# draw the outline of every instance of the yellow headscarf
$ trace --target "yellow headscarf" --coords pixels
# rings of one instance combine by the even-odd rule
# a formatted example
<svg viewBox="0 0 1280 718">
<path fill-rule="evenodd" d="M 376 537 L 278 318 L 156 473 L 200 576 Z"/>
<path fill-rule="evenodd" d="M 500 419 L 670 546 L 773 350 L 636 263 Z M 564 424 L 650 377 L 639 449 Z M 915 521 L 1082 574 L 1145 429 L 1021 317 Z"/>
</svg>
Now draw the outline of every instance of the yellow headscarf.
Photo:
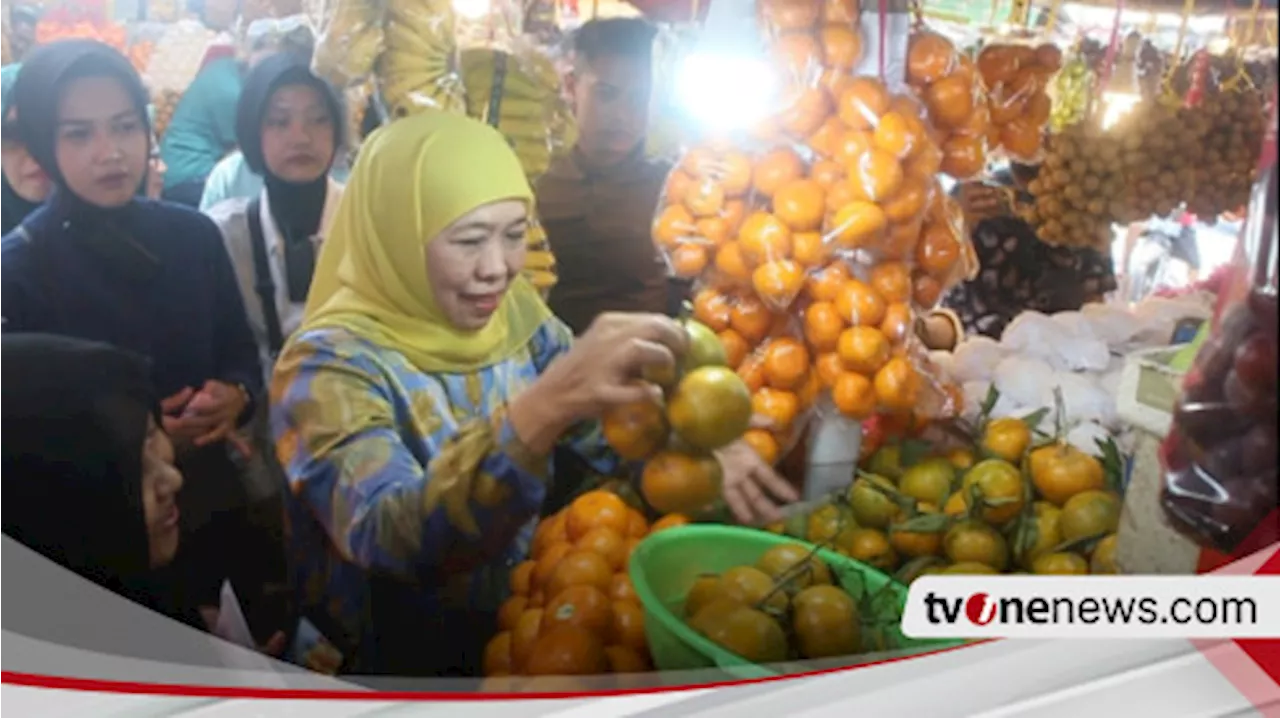
<svg viewBox="0 0 1280 718">
<path fill-rule="evenodd" d="M 402 353 L 422 371 L 456 373 L 473 371 L 505 360 L 525 345 L 552 314 L 528 280 L 517 276 L 487 326 L 477 331 L 463 331 L 451 325 L 436 304 L 427 275 L 426 244 L 467 212 L 496 201 L 518 199 L 532 205 L 534 199 L 520 164 L 504 138 L 489 125 L 452 113 L 431 112 L 396 121 L 372 134 L 363 145 L 328 234 L 320 252 L 300 332 L 319 327 L 341 327 Z"/>
</svg>

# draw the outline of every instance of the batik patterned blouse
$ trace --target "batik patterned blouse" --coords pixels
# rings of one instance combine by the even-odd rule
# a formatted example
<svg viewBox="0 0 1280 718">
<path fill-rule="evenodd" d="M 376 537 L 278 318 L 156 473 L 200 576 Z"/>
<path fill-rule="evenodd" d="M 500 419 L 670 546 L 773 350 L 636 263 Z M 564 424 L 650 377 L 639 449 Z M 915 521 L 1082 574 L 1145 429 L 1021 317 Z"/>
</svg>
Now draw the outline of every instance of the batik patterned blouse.
<svg viewBox="0 0 1280 718">
<path fill-rule="evenodd" d="M 375 672 L 377 645 L 388 641 L 370 602 L 374 577 L 389 577 L 397 586 L 399 614 L 409 602 L 412 622 L 423 628 L 452 614 L 493 614 L 505 596 L 509 570 L 527 556 L 529 541 L 554 470 L 551 457 L 535 455 L 516 436 L 505 412 L 509 402 L 539 376 L 554 358 L 570 348 L 571 333 L 554 317 L 542 326 L 524 350 L 504 362 L 471 374 L 424 374 L 399 353 L 376 345 L 342 328 L 318 328 L 297 336 L 279 358 L 272 383 L 272 427 L 278 455 L 288 477 L 287 517 L 292 579 L 301 615 L 325 624 L 320 628 L 349 653 L 344 671 Z M 570 432 L 560 443 L 584 458 L 594 470 L 609 476 L 624 468 L 608 448 L 596 423 L 587 423 Z"/>
</svg>

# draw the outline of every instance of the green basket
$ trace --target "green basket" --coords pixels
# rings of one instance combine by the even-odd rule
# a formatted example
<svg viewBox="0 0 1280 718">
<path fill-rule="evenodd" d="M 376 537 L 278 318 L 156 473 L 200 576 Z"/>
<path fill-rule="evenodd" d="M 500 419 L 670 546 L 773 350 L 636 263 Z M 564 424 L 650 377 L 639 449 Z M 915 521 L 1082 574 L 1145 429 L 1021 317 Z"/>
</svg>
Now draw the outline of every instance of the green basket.
<svg viewBox="0 0 1280 718">
<path fill-rule="evenodd" d="M 788 537 L 758 530 L 710 524 L 695 524 L 664 530 L 645 539 L 635 548 L 630 561 L 630 577 L 645 610 L 645 627 L 651 655 L 657 668 L 664 671 L 718 669 L 737 679 L 753 679 L 780 675 L 784 672 L 773 667 L 752 663 L 722 648 L 689 627 L 681 618 L 683 601 L 694 582 L 701 574 L 723 572 L 735 566 L 754 564 L 766 550 L 780 544 L 797 543 L 813 548 L 811 544 Z M 823 548 L 816 555 L 831 567 L 843 588 L 856 596 L 867 590 L 873 595 L 887 597 L 900 613 L 905 606 L 907 589 L 880 571 Z M 916 640 L 905 637 L 896 625 L 889 632 L 895 651 L 920 652 L 959 645 L 962 641 Z M 875 661 L 884 656 L 876 654 L 852 656 L 846 665 Z"/>
</svg>

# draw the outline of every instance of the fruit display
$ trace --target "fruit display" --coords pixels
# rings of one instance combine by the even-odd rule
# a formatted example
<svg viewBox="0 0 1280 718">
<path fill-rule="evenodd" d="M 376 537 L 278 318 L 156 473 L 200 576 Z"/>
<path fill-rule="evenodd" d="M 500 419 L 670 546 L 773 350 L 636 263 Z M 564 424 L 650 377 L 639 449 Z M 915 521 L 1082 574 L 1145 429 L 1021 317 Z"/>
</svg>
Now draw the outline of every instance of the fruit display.
<svg viewBox="0 0 1280 718">
<path fill-rule="evenodd" d="M 463 113 L 466 108 L 463 84 L 457 73 L 458 57 L 455 35 L 456 18 L 452 5 L 444 0 L 421 3 L 414 0 L 393 0 L 387 4 L 383 33 L 385 49 L 377 59 L 377 74 L 382 95 L 393 118 L 411 115 L 426 109 Z"/>
<path fill-rule="evenodd" d="M 152 56 L 155 50 L 155 43 L 151 41 L 138 41 L 129 45 L 126 54 L 131 63 L 140 74 L 145 71 L 149 65 Z"/>
<path fill-rule="evenodd" d="M 984 88 L 971 60 L 960 54 L 949 39 L 933 31 L 918 29 L 912 33 L 909 43 L 907 62 L 907 80 L 923 100 L 933 124 L 940 134 L 939 143 L 942 154 L 941 171 L 958 180 L 970 180 L 981 174 L 986 168 L 990 117 L 989 109 L 983 99 Z"/>
<path fill-rule="evenodd" d="M 1043 133 L 1052 113 L 1052 102 L 1046 90 L 1062 65 L 1062 51 L 1053 44 L 1017 44 L 1000 40 L 983 46 L 976 59 L 977 68 L 986 86 L 990 124 L 988 136 L 992 151 L 998 150 L 1012 160 L 1029 163 L 1040 160 Z"/>
<path fill-rule="evenodd" d="M 1121 469 L 1113 450 L 1104 461 L 1072 445 L 1057 431 L 1048 439 L 1038 429 L 1047 410 L 1025 418 L 980 416 L 968 440 L 941 445 L 914 439 L 884 444 L 863 462 L 853 483 L 816 511 L 769 528 L 828 546 L 843 555 L 878 568 L 907 583 L 924 574 L 974 574 L 1027 573 L 1061 575 L 1117 573 L 1113 556 L 1122 503 L 1117 490 Z M 994 406 L 998 397 L 993 393 L 985 403 Z"/>
<path fill-rule="evenodd" d="M 336 87 L 343 88 L 362 82 L 373 70 L 376 62 L 384 47 L 383 16 L 383 5 L 365 0 L 335 0 L 331 6 L 326 6 L 320 14 L 325 20 L 318 33 L 312 63 L 313 70 Z"/>
<path fill-rule="evenodd" d="M 701 514 L 721 496 L 721 467 L 713 452 L 743 437 L 751 421 L 754 401 L 746 382 L 726 364 L 724 349 L 713 331 L 695 320 L 683 320 L 691 344 L 674 371 L 648 370 L 644 379 L 665 388 L 662 400 L 646 399 L 612 408 L 602 418 L 602 431 L 607 442 L 622 459 L 644 463 L 639 485 L 646 503 L 661 513 Z"/>
<path fill-rule="evenodd" d="M 1201 167 L 1206 128 L 1201 113 L 1191 109 L 1173 107 L 1160 103 L 1146 102 L 1122 118 L 1112 131 L 1122 139 L 1123 184 L 1120 204 L 1112 214 L 1119 222 L 1134 222 L 1154 216 L 1168 216 L 1176 208 L 1200 193 L 1197 168 Z"/>
<path fill-rule="evenodd" d="M 533 49 L 512 53 L 486 48 L 469 48 L 460 53 L 460 72 L 465 91 L 467 114 L 494 126 L 506 136 L 532 182 L 546 172 L 554 153 L 565 150 L 573 144 L 571 111 L 560 95 L 560 76 L 551 59 L 541 52 Z"/>
<path fill-rule="evenodd" d="M 155 135 L 157 139 L 162 139 L 181 98 L 181 93 L 174 90 L 163 90 L 154 98 L 154 116 L 152 122 Z"/>
<path fill-rule="evenodd" d="M 1193 109 L 1205 131 L 1195 148 L 1197 156 L 1195 194 L 1187 196 L 1188 209 L 1199 216 L 1214 217 L 1225 212 L 1236 211 L 1247 204 L 1255 175 L 1258 153 L 1267 124 L 1265 110 L 1266 100 L 1261 91 L 1253 89 L 1219 90 L 1206 93 L 1201 103 Z M 1191 148 L 1179 147 L 1177 154 Z"/>
<path fill-rule="evenodd" d="M 60 40 L 78 38 L 96 40 L 112 47 L 121 52 L 126 52 L 127 40 L 127 31 L 124 25 L 102 21 L 96 22 L 84 19 L 60 21 L 50 16 L 44 16 L 36 27 L 36 43 L 42 45 Z"/>
<path fill-rule="evenodd" d="M 1033 204 L 1020 210 L 1022 217 L 1036 229 L 1038 237 L 1047 244 L 1095 249 L 1109 253 L 1113 235 L 1111 223 L 1128 212 L 1137 200 L 1125 201 L 1132 188 L 1126 186 L 1124 149 L 1129 146 L 1126 141 L 1103 131 L 1093 122 L 1081 122 L 1049 137 L 1042 165 L 1035 179 L 1028 184 L 1028 191 L 1034 199 Z M 1153 181 L 1157 188 L 1176 184 L 1177 176 L 1171 173 Z M 1141 141 L 1144 133 L 1134 132 L 1126 136 Z"/>
<path fill-rule="evenodd" d="M 530 558 L 514 568 L 509 576 L 510 596 L 498 610 L 498 631 L 484 649 L 483 670 L 486 677 L 517 676 L 578 676 L 614 673 L 635 673 L 653 670 L 644 625 L 645 615 L 627 572 L 632 551 L 643 537 L 690 521 L 678 513 L 664 516 L 650 524 L 642 513 L 611 492 L 596 490 L 581 494 L 563 510 L 539 522 L 531 543 Z"/>
<path fill-rule="evenodd" d="M 1248 272 L 1214 324 L 1212 336 L 1198 352 L 1174 412 L 1174 426 L 1165 444 L 1163 457 L 1167 473 L 1163 502 L 1167 514 L 1201 544 L 1229 553 L 1245 540 L 1277 506 L 1277 368 L 1278 364 L 1276 255 L 1280 248 L 1277 232 L 1277 172 L 1274 161 L 1255 186 L 1244 240 L 1252 273 Z"/>
<path fill-rule="evenodd" d="M 1078 53 L 1065 63 L 1050 87 L 1052 106 L 1049 127 L 1055 133 L 1085 120 L 1094 89 L 1095 76 L 1082 56 Z"/>
</svg>

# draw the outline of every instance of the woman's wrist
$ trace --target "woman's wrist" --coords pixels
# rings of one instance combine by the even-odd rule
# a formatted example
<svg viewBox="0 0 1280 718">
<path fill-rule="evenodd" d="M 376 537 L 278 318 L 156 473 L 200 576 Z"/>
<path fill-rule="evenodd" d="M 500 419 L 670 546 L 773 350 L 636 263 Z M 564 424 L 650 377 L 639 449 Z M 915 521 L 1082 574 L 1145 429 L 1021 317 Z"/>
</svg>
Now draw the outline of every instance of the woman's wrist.
<svg viewBox="0 0 1280 718">
<path fill-rule="evenodd" d="M 525 446 L 539 454 L 549 453 L 561 437 L 574 422 L 573 413 L 568 409 L 566 392 L 551 391 L 545 378 L 541 378 L 514 399 L 508 409 L 508 419 L 516 435 Z"/>
</svg>

